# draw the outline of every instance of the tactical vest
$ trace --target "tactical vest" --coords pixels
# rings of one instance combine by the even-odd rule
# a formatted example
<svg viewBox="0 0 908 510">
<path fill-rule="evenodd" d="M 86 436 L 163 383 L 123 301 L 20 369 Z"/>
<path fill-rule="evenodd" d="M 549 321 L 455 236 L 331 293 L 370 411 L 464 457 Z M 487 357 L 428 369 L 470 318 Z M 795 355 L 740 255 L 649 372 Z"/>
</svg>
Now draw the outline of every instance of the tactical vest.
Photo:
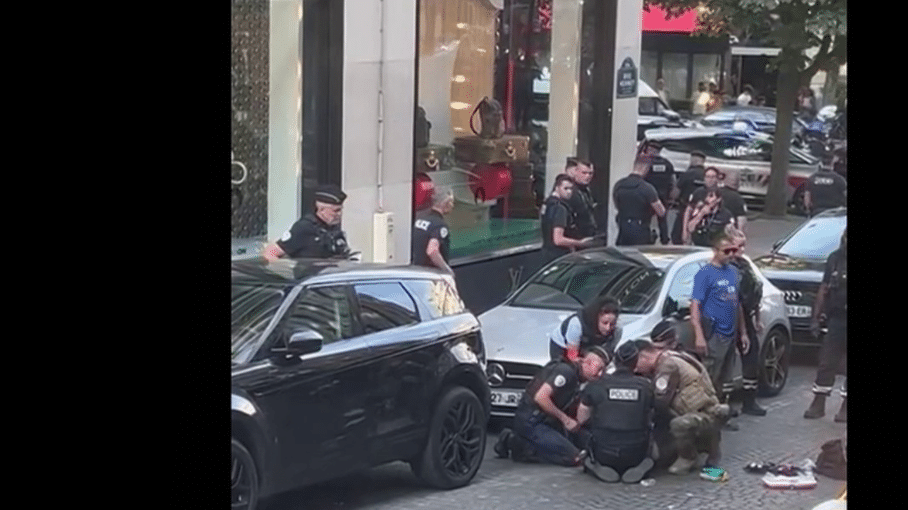
<svg viewBox="0 0 908 510">
<path fill-rule="evenodd" d="M 828 308 L 829 313 L 847 314 L 847 259 L 839 250 L 834 253 L 833 267 L 828 286 L 829 291 Z"/>
<path fill-rule="evenodd" d="M 580 313 L 575 313 L 565 319 L 561 324 L 560 331 L 562 338 L 567 346 L 566 334 L 570 321 L 577 317 L 581 325 L 581 339 L 578 351 L 582 352 L 593 345 L 604 347 L 610 356 L 614 357 L 614 344 L 615 332 L 618 330 L 613 330 L 612 334 L 605 337 L 596 333 L 591 332 L 587 324 L 582 318 Z"/>
<path fill-rule="evenodd" d="M 719 405 L 719 401 L 717 397 L 708 373 L 704 367 L 689 354 L 673 351 L 667 351 L 660 357 L 659 364 L 670 363 L 677 366 L 680 377 L 679 392 L 671 403 L 672 409 L 679 415 L 695 412 L 709 412 Z"/>
<path fill-rule="evenodd" d="M 560 364 L 566 364 L 576 371 L 576 366 L 563 360 L 554 360 L 545 365 L 528 384 L 523 395 L 521 405 L 528 406 L 533 409 L 538 409 L 538 405 L 534 402 L 534 397 L 542 385 L 548 378 L 552 371 Z M 567 410 L 578 396 L 580 390 L 579 383 L 579 375 L 575 379 L 575 384 L 567 385 L 560 388 L 554 387 L 551 398 L 556 407 L 563 411 Z"/>
<path fill-rule="evenodd" d="M 747 313 L 759 309 L 760 303 L 762 299 L 762 283 L 759 278 L 755 275 L 747 261 L 736 257 L 729 262 L 739 269 L 741 277 L 739 284 L 739 293 L 742 307 Z"/>
<path fill-rule="evenodd" d="M 651 383 L 647 379 L 626 373 L 607 374 L 593 384 L 601 390 L 605 398 L 601 406 L 596 408 L 593 418 L 592 428 L 608 432 L 626 433 L 631 432 L 647 432 L 650 428 L 650 413 L 653 407 Z"/>
</svg>

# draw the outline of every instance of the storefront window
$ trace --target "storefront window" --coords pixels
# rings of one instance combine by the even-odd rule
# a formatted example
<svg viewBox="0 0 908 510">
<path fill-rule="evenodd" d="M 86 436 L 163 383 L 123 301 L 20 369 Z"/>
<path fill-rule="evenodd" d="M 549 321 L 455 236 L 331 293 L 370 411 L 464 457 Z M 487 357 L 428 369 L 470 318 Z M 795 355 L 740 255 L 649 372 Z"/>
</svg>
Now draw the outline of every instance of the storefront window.
<svg viewBox="0 0 908 510">
<path fill-rule="evenodd" d="M 231 69 L 232 141 L 231 151 L 232 210 L 231 230 L 233 239 L 248 239 L 266 235 L 267 222 L 268 127 L 269 57 L 269 0 L 232 0 L 232 50 Z"/>
<path fill-rule="evenodd" d="M 551 0 L 419 0 L 419 60 L 418 67 L 417 124 L 415 136 L 414 201 L 417 212 L 432 206 L 426 189 L 430 180 L 433 187 L 449 187 L 454 191 L 455 207 L 447 218 L 451 234 L 451 259 L 495 253 L 540 242 L 538 208 L 533 183 L 544 182 L 550 63 Z M 500 103 L 504 134 L 499 138 L 483 139 L 476 135 L 487 129 L 477 108 L 485 97 Z"/>
<path fill-rule="evenodd" d="M 642 51 L 641 54 L 640 77 L 645 83 L 655 90 L 656 84 L 658 77 L 658 53 L 655 51 Z M 677 95 L 678 94 L 684 95 L 684 89 L 678 89 Z M 674 94 L 676 90 L 672 89 L 668 89 Z"/>
<path fill-rule="evenodd" d="M 693 54 L 693 77 L 694 85 L 701 81 L 708 83 L 713 80 L 716 84 L 720 84 L 721 72 L 721 55 L 717 54 Z"/>
<path fill-rule="evenodd" d="M 690 99 L 694 91 L 696 91 L 696 80 L 693 84 L 693 90 L 688 88 L 688 73 L 689 53 L 671 53 L 667 52 L 662 54 L 662 76 L 666 82 L 666 87 L 672 92 L 672 97 L 679 100 L 683 99 Z"/>
</svg>

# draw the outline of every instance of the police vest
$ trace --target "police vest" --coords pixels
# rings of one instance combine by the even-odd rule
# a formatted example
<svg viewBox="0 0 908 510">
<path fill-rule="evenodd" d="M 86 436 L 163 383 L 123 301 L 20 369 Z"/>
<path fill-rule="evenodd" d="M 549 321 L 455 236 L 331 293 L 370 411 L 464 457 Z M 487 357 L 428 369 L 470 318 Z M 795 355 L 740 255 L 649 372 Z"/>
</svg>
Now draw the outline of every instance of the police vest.
<svg viewBox="0 0 908 510">
<path fill-rule="evenodd" d="M 718 406 L 719 402 L 707 371 L 698 361 L 688 354 L 674 351 L 665 351 L 659 360 L 659 364 L 670 363 L 677 367 L 680 378 L 679 391 L 671 403 L 671 407 L 678 415 L 682 415 L 693 412 L 710 412 Z"/>
<path fill-rule="evenodd" d="M 593 383 L 604 398 L 596 408 L 593 415 L 592 428 L 604 432 L 615 432 L 624 433 L 649 431 L 651 427 L 651 412 L 653 408 L 652 386 L 648 379 L 636 376 L 629 372 L 620 372 L 606 375 Z"/>
<path fill-rule="evenodd" d="M 561 325 L 560 330 L 564 346 L 568 345 L 566 336 L 570 321 L 577 317 L 581 325 L 581 339 L 579 349 L 581 353 L 586 349 L 592 346 L 600 346 L 604 348 L 610 356 L 614 357 L 614 347 L 617 329 L 607 336 L 592 332 L 587 324 L 582 318 L 580 313 L 574 313 L 563 321 Z"/>
<path fill-rule="evenodd" d="M 579 395 L 580 387 L 580 378 L 575 365 L 569 362 L 562 360 L 554 360 L 545 365 L 528 384 L 520 403 L 523 408 L 531 408 L 535 410 L 539 409 L 534 399 L 536 394 L 555 368 L 561 365 L 567 365 L 577 374 L 570 380 L 566 381 L 565 385 L 560 387 L 554 387 L 551 396 L 552 401 L 559 410 L 565 411 L 572 405 Z"/>
<path fill-rule="evenodd" d="M 733 265 L 738 268 L 741 276 L 739 284 L 739 294 L 742 307 L 747 313 L 759 309 L 760 303 L 762 299 L 762 283 L 759 278 L 755 275 L 747 261 L 736 257 L 729 262 Z"/>
</svg>

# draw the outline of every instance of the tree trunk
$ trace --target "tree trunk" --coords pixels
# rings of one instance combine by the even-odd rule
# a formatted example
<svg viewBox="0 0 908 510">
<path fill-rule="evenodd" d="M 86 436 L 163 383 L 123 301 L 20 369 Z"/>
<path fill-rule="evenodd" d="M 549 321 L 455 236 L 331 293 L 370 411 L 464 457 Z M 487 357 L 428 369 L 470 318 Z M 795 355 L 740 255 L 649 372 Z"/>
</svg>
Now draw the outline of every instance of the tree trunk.
<svg viewBox="0 0 908 510">
<path fill-rule="evenodd" d="M 801 78 L 796 70 L 783 66 L 779 71 L 777 85 L 776 121 L 771 168 L 771 172 L 764 210 L 765 215 L 771 217 L 784 217 L 787 211 L 788 199 L 787 182 L 792 134 L 792 125 L 794 110 L 794 106 Z"/>
<path fill-rule="evenodd" d="M 837 65 L 832 65 L 827 71 L 823 93 L 823 106 L 832 105 L 836 105 L 838 96 L 837 92 L 838 88 L 840 67 Z"/>
</svg>

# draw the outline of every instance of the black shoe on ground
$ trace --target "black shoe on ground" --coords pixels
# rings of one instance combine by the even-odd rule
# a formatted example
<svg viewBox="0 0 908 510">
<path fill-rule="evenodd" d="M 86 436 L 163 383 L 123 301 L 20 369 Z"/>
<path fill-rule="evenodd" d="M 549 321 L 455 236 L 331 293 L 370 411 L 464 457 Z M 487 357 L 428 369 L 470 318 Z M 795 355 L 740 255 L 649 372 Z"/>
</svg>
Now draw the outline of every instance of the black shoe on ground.
<svg viewBox="0 0 908 510">
<path fill-rule="evenodd" d="M 641 463 L 627 470 L 622 476 L 622 482 L 632 484 L 639 483 L 644 477 L 654 466 L 654 461 L 647 456 Z"/>
<path fill-rule="evenodd" d="M 507 428 L 504 428 L 499 435 L 498 440 L 494 447 L 494 451 L 499 458 L 508 458 L 510 455 L 510 450 L 508 446 L 508 441 L 511 434 L 511 430 Z"/>
<path fill-rule="evenodd" d="M 609 483 L 616 483 L 621 479 L 620 475 L 611 467 L 600 465 L 593 460 L 589 455 L 583 461 L 584 469 L 601 481 Z"/>
</svg>

